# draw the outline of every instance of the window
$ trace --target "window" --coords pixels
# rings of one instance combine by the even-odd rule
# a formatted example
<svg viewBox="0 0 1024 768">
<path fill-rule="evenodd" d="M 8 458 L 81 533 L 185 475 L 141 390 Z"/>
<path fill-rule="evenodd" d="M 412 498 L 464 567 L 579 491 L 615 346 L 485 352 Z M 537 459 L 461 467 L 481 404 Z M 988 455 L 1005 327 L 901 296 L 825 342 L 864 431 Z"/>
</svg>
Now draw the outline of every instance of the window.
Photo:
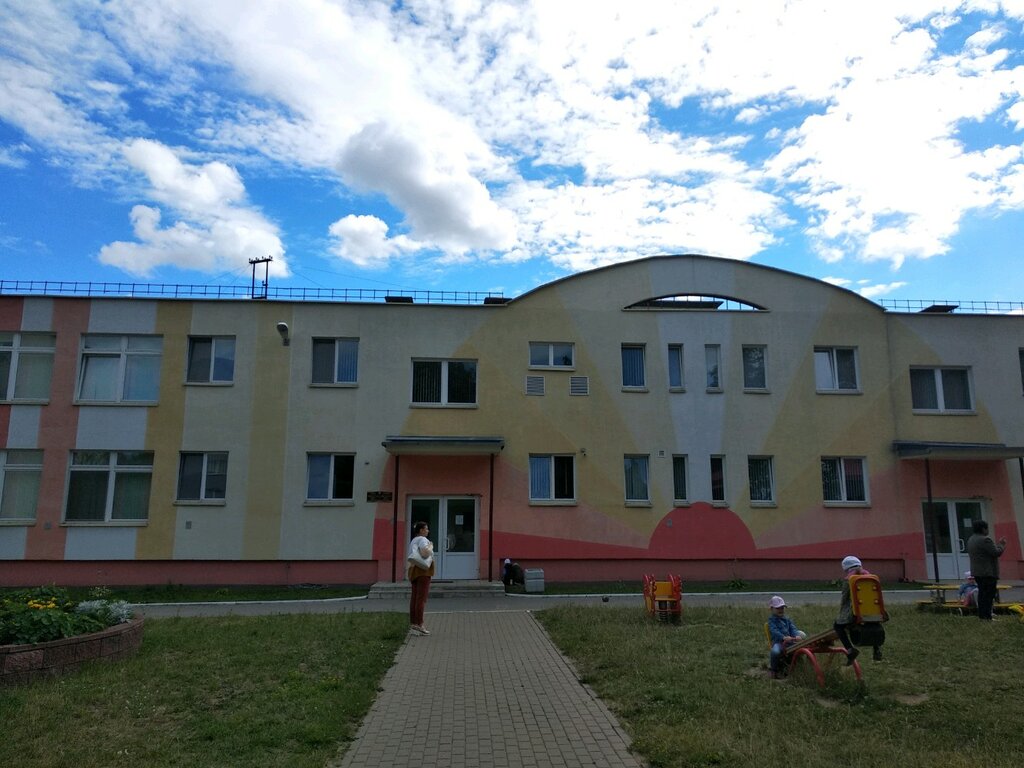
<svg viewBox="0 0 1024 768">
<path fill-rule="evenodd" d="M 676 502 L 684 502 L 688 499 L 687 490 L 687 457 L 684 455 L 673 455 L 672 459 L 673 477 L 673 497 Z"/>
<path fill-rule="evenodd" d="M 669 385 L 670 389 L 680 390 L 684 388 L 683 363 L 683 344 L 668 344 L 668 367 Z"/>
<path fill-rule="evenodd" d="M 190 383 L 203 383 L 224 384 L 233 382 L 233 377 L 235 358 L 235 340 L 234 336 L 208 337 L 190 337 L 188 341 L 188 355 L 186 381 Z"/>
<path fill-rule="evenodd" d="M 773 467 L 773 457 L 762 457 L 750 456 L 748 460 L 748 470 L 750 499 L 752 503 L 774 503 L 775 499 L 774 490 Z"/>
<path fill-rule="evenodd" d="M 10 449 L 0 452 L 0 521 L 21 520 L 35 520 L 41 477 L 43 451 L 34 449 Z"/>
<path fill-rule="evenodd" d="M 824 502 L 867 502 L 867 491 L 866 476 L 863 458 L 851 457 L 821 457 L 821 467 L 823 495 Z"/>
<path fill-rule="evenodd" d="M 65 518 L 67 522 L 113 523 L 147 521 L 148 513 L 154 453 L 146 451 L 120 451 L 72 450 L 67 503 Z"/>
<path fill-rule="evenodd" d="M 83 401 L 110 402 L 156 402 L 158 398 L 162 343 L 161 337 L 128 335 L 123 336 L 90 334 L 82 336 L 82 354 L 78 398 Z"/>
<path fill-rule="evenodd" d="M 650 500 L 648 484 L 648 455 L 626 455 L 624 459 L 625 497 L 626 502 L 635 502 L 648 503 Z"/>
<path fill-rule="evenodd" d="M 217 501 L 224 500 L 226 495 L 226 479 L 228 456 L 227 452 L 212 452 L 208 453 L 192 452 L 182 452 L 180 458 L 177 497 L 178 501 Z"/>
<path fill-rule="evenodd" d="M 2 332 L 0 336 L 0 400 L 31 400 L 36 401 L 48 399 L 53 365 L 55 342 L 55 335 L 51 333 L 22 333 Z"/>
<path fill-rule="evenodd" d="M 359 340 L 354 338 L 314 338 L 312 344 L 312 384 L 353 384 L 357 383 L 358 349 Z"/>
<path fill-rule="evenodd" d="M 307 500 L 316 501 L 338 500 L 349 501 L 353 500 L 354 472 L 354 454 L 340 454 L 310 453 L 307 457 L 308 461 L 307 484 Z"/>
<path fill-rule="evenodd" d="M 710 390 L 717 390 L 721 388 L 720 364 L 720 345 L 705 345 L 706 375 L 706 388 Z"/>
<path fill-rule="evenodd" d="M 1024 390 L 1024 347 L 1019 350 L 1019 360 L 1021 375 L 1022 386 L 1022 390 Z"/>
<path fill-rule="evenodd" d="M 711 497 L 713 502 L 725 502 L 725 457 L 720 455 L 710 456 Z"/>
<path fill-rule="evenodd" d="M 644 357 L 645 349 L 643 345 L 629 344 L 623 344 L 621 349 L 622 367 L 622 386 L 626 388 L 645 388 L 645 364 Z"/>
<path fill-rule="evenodd" d="M 744 389 L 751 389 L 762 390 L 767 389 L 766 362 L 766 347 L 762 345 L 751 345 L 742 347 Z"/>
<path fill-rule="evenodd" d="M 529 459 L 530 501 L 575 501 L 574 455 L 531 455 Z"/>
<path fill-rule="evenodd" d="M 572 368 L 574 364 L 574 344 L 567 342 L 529 342 L 530 367 L 541 367 Z"/>
<path fill-rule="evenodd" d="M 476 403 L 477 365 L 476 360 L 413 360 L 412 403 L 417 405 L 432 404 L 450 406 L 471 405 Z"/>
<path fill-rule="evenodd" d="M 829 347 L 815 347 L 814 352 L 814 358 L 816 391 L 855 391 L 859 389 L 857 366 L 857 350 L 853 348 Z"/>
<path fill-rule="evenodd" d="M 969 411 L 973 409 L 968 368 L 911 368 L 912 407 L 916 410 L 928 410 L 940 412 Z"/>
</svg>

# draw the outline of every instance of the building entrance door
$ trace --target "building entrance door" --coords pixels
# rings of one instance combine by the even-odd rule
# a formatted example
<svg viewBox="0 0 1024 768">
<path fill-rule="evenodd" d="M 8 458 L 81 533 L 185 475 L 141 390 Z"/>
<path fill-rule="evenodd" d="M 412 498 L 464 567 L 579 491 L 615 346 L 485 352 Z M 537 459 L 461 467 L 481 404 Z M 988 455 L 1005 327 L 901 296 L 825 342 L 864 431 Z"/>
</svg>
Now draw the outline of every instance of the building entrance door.
<svg viewBox="0 0 1024 768">
<path fill-rule="evenodd" d="M 974 521 L 983 518 L 982 502 L 975 500 L 933 500 L 930 506 L 928 502 L 922 503 L 922 509 L 926 549 L 926 565 L 929 579 L 938 581 L 959 579 L 970 566 L 966 545 L 971 534 Z M 935 575 L 935 563 L 937 559 L 939 572 Z"/>
<path fill-rule="evenodd" d="M 436 579 L 457 580 L 477 579 L 479 574 L 478 514 L 476 497 L 443 496 L 411 498 L 409 504 L 407 541 L 411 539 L 412 523 L 422 521 L 427 522 L 430 528 L 430 539 L 434 545 L 436 566 L 435 575 Z"/>
</svg>

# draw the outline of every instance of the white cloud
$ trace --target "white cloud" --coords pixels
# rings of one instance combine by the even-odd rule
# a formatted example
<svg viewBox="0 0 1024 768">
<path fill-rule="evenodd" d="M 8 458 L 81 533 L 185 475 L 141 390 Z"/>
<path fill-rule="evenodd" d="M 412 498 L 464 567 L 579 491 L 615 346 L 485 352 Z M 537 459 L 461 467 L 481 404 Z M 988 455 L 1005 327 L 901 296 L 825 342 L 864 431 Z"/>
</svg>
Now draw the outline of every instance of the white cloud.
<svg viewBox="0 0 1024 768">
<path fill-rule="evenodd" d="M 150 140 L 136 139 L 125 147 L 124 154 L 130 164 L 145 175 L 149 183 L 148 196 L 172 211 L 178 220 L 173 224 L 161 229 L 162 211 L 153 207 L 138 204 L 130 211 L 133 230 L 138 242 L 117 242 L 101 247 L 100 262 L 118 267 L 134 275 L 146 277 L 162 266 L 207 272 L 244 270 L 251 258 L 272 257 L 271 274 L 284 277 L 290 273 L 277 229 L 256 210 L 244 207 L 245 189 L 236 171 L 218 161 L 199 166 L 185 164 L 170 148 Z"/>
<path fill-rule="evenodd" d="M 31 154 L 31 149 L 25 142 L 7 147 L 0 146 L 0 165 L 15 168 L 23 168 L 28 164 L 27 155 Z"/>
<path fill-rule="evenodd" d="M 384 267 L 394 257 L 419 250 L 422 245 L 403 235 L 388 238 L 388 225 L 378 217 L 348 215 L 333 223 L 329 228 L 329 233 L 334 240 L 332 252 L 342 260 L 361 267 Z"/>
<path fill-rule="evenodd" d="M 868 285 L 857 289 L 857 292 L 864 297 L 869 299 L 873 299 L 892 292 L 908 284 L 905 282 L 893 282 L 885 284 Z"/>
</svg>

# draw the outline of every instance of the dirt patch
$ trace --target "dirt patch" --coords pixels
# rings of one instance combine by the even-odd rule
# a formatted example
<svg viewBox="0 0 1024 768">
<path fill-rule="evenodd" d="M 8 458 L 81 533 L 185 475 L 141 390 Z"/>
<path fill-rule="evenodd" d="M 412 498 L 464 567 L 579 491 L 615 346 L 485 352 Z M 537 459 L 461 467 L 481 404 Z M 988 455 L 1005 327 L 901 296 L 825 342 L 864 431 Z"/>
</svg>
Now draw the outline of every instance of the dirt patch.
<svg viewBox="0 0 1024 768">
<path fill-rule="evenodd" d="M 929 694 L 902 694 L 895 696 L 895 699 L 902 704 L 910 706 L 914 706 L 922 704 L 929 700 Z"/>
<path fill-rule="evenodd" d="M 840 702 L 822 697 L 816 697 L 815 701 L 818 705 L 828 709 L 833 709 L 839 706 Z"/>
</svg>

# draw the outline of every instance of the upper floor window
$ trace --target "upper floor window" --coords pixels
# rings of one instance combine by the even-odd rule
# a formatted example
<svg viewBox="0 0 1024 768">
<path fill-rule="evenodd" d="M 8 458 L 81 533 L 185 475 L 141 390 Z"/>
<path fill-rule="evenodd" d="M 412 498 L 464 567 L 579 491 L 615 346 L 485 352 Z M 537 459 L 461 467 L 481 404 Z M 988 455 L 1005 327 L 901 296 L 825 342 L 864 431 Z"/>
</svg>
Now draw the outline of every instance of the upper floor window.
<svg viewBox="0 0 1024 768">
<path fill-rule="evenodd" d="M 705 345 L 706 381 L 706 388 L 709 390 L 717 390 L 721 389 L 721 384 L 720 359 L 721 351 L 719 345 Z"/>
<path fill-rule="evenodd" d="M 358 350 L 359 340 L 355 338 L 314 338 L 312 349 L 312 384 L 353 384 L 357 383 L 358 363 Z"/>
<path fill-rule="evenodd" d="M 177 496 L 178 501 L 220 501 L 226 498 L 226 479 L 228 456 L 227 452 L 181 452 L 180 457 Z"/>
<path fill-rule="evenodd" d="M 645 455 L 625 455 L 624 460 L 624 475 L 625 497 L 626 502 L 637 502 L 646 503 L 650 501 L 648 472 L 649 468 L 649 457 Z"/>
<path fill-rule="evenodd" d="M 622 387 L 627 388 L 642 388 L 646 386 L 645 377 L 645 346 L 638 344 L 623 344 L 621 348 L 622 370 Z"/>
<path fill-rule="evenodd" d="M 55 335 L 51 333 L 23 332 L 0 332 L 0 400 L 20 400 L 43 401 L 48 399 L 53 366 L 55 343 Z"/>
<path fill-rule="evenodd" d="M 190 383 L 201 383 L 224 384 L 233 382 L 235 358 L 235 336 L 191 336 L 188 341 L 188 355 L 186 381 Z"/>
<path fill-rule="evenodd" d="M 575 500 L 574 455 L 530 455 L 529 463 L 530 501 L 563 501 L 570 502 Z"/>
<path fill-rule="evenodd" d="M 742 347 L 744 389 L 767 390 L 766 355 L 766 347 L 762 345 L 746 345 Z"/>
<path fill-rule="evenodd" d="M 308 463 L 306 500 L 315 501 L 349 501 L 353 500 L 354 476 L 354 454 L 309 453 L 307 457 Z"/>
<path fill-rule="evenodd" d="M 668 369 L 669 385 L 670 389 L 680 390 L 684 388 L 683 359 L 683 344 L 668 344 Z"/>
<path fill-rule="evenodd" d="M 153 465 L 153 453 L 148 451 L 122 451 L 72 450 L 65 520 L 69 522 L 95 522 L 144 521 L 148 519 L 148 512 Z"/>
<path fill-rule="evenodd" d="M 774 487 L 773 459 L 769 456 L 750 456 L 748 460 L 748 477 L 751 503 L 775 503 Z"/>
<path fill-rule="evenodd" d="M 158 336 L 89 334 L 82 336 L 81 364 L 78 394 L 78 399 L 84 401 L 109 402 L 157 402 L 159 392 L 159 381 L 162 350 L 162 338 Z"/>
<path fill-rule="evenodd" d="M 34 520 L 36 515 L 42 468 L 42 450 L 30 449 L 8 449 L 0 452 L 0 520 L 6 521 L 17 520 Z"/>
<path fill-rule="evenodd" d="M 927 368 L 919 367 L 910 369 L 912 396 L 912 406 L 914 410 L 945 412 L 958 412 L 973 411 L 973 406 L 970 381 L 970 369 L 965 367 L 953 368 Z"/>
<path fill-rule="evenodd" d="M 857 349 L 850 347 L 814 347 L 815 382 L 816 390 L 825 392 L 832 391 L 855 391 L 859 389 L 857 366 Z"/>
<path fill-rule="evenodd" d="M 475 404 L 477 397 L 477 362 L 473 360 L 413 360 L 412 403 L 416 405 L 435 405 L 458 406 Z"/>
<path fill-rule="evenodd" d="M 1019 361 L 1021 374 L 1022 390 L 1024 390 L 1024 347 L 1019 350 Z"/>
<path fill-rule="evenodd" d="M 673 455 L 672 459 L 673 477 L 673 497 L 676 502 L 686 502 L 688 498 L 687 466 L 687 457 L 684 455 Z"/>
<path fill-rule="evenodd" d="M 569 342 L 529 342 L 530 367 L 574 368 L 574 344 Z"/>
<path fill-rule="evenodd" d="M 710 461 L 711 498 L 713 502 L 720 503 L 725 502 L 726 497 L 725 478 L 725 457 L 720 455 L 712 455 Z"/>
<path fill-rule="evenodd" d="M 859 457 L 821 457 L 821 469 L 823 493 L 823 501 L 828 502 L 867 502 L 867 486 L 864 459 Z"/>
</svg>

